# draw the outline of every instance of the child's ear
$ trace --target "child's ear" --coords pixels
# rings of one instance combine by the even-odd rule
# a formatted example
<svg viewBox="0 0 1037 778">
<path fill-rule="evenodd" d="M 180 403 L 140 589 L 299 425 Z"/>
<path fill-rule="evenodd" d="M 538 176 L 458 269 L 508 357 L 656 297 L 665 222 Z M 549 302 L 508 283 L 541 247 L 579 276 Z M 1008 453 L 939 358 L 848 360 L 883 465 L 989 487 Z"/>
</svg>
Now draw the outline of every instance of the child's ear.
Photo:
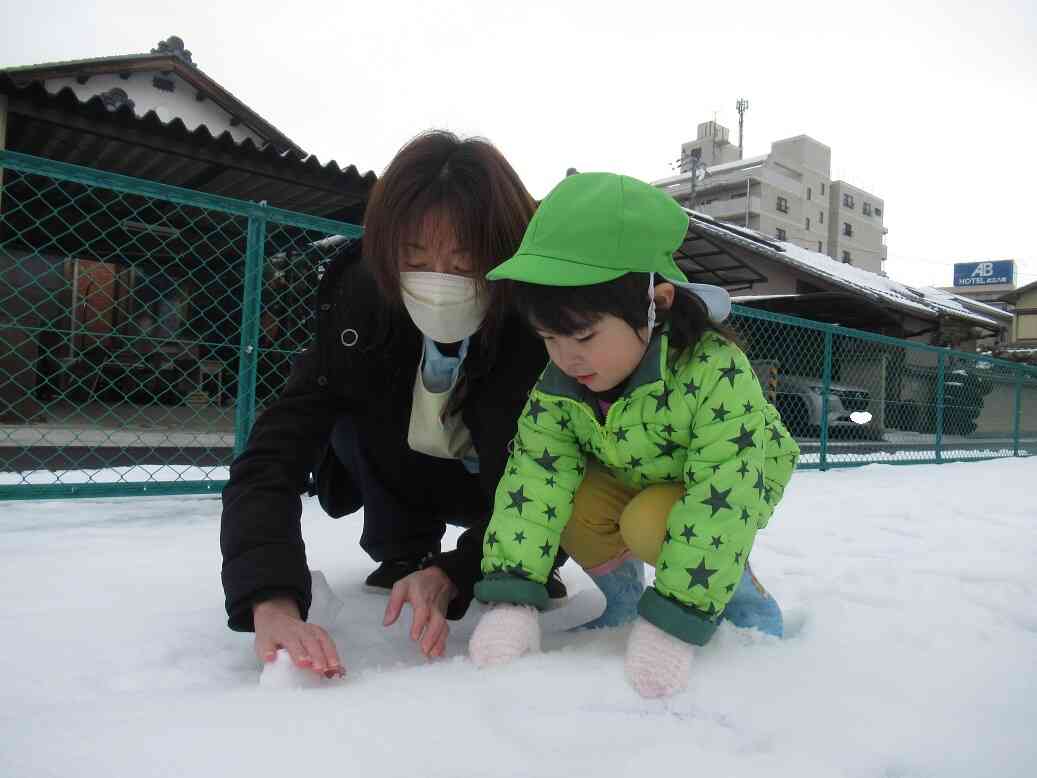
<svg viewBox="0 0 1037 778">
<path fill-rule="evenodd" d="M 676 288 L 672 283 L 666 282 L 655 285 L 654 293 L 654 297 L 657 309 L 666 310 L 671 308 L 675 298 L 676 292 Z"/>
</svg>

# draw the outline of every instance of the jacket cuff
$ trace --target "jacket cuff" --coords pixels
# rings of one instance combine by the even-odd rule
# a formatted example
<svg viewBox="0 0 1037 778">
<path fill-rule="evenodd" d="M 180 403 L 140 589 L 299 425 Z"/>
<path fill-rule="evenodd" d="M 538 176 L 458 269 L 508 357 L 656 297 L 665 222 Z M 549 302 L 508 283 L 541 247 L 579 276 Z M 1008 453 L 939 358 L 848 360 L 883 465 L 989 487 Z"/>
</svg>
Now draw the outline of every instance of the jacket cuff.
<svg viewBox="0 0 1037 778">
<path fill-rule="evenodd" d="M 450 601 L 446 615 L 447 620 L 459 620 L 465 615 L 473 597 L 473 588 L 481 577 L 481 558 L 458 548 L 454 550 L 430 555 L 421 565 L 422 569 L 437 567 L 443 571 L 458 590 L 458 594 Z"/>
<path fill-rule="evenodd" d="M 663 595 L 653 586 L 647 589 L 640 600 L 638 609 L 639 615 L 657 627 L 677 638 L 693 645 L 705 645 L 710 639 L 717 628 L 716 624 L 698 610 Z"/>
<path fill-rule="evenodd" d="M 292 597 L 297 602 L 302 620 L 306 620 L 311 603 L 311 581 L 302 546 L 284 544 L 256 547 L 223 566 L 222 577 L 226 595 L 226 609 L 228 616 L 228 626 L 235 631 L 254 631 L 252 608 L 254 603 L 282 596 Z"/>
<path fill-rule="evenodd" d="M 475 587 L 475 597 L 485 603 L 506 603 L 522 605 L 531 605 L 542 611 L 547 607 L 549 600 L 547 590 L 545 585 L 528 580 L 506 573 L 493 573 L 483 578 Z"/>
</svg>

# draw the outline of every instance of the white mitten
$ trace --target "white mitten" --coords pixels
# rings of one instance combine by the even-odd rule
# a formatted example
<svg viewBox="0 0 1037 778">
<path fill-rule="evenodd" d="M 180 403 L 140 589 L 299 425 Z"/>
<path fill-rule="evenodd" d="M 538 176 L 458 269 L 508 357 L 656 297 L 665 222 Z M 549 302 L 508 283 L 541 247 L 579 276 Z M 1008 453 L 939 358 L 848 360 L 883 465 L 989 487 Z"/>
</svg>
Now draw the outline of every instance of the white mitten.
<svg viewBox="0 0 1037 778">
<path fill-rule="evenodd" d="M 536 609 L 530 606 L 507 604 L 498 604 L 482 616 L 473 633 L 469 643 L 469 653 L 474 663 L 479 667 L 483 667 L 508 663 L 528 652 L 540 651 L 540 626 Z"/>
<path fill-rule="evenodd" d="M 693 651 L 693 646 L 665 632 L 640 616 L 635 623 L 628 640 L 625 666 L 628 679 L 638 693 L 645 698 L 667 697 L 684 690 L 687 686 Z"/>
</svg>

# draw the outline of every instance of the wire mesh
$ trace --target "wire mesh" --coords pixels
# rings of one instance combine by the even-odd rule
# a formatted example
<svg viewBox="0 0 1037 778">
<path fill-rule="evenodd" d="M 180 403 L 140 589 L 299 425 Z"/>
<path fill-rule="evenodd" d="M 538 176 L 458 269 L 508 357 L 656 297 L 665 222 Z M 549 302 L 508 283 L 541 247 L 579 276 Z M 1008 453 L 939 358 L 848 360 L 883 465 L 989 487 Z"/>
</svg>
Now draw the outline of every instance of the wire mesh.
<svg viewBox="0 0 1037 778">
<path fill-rule="evenodd" d="M 0 155 L 0 499 L 48 497 L 212 492 L 222 488 L 233 453 L 243 447 L 256 415 L 276 399 L 288 376 L 293 356 L 312 339 L 314 294 L 325 266 L 361 232 L 352 225 L 7 152 Z M 799 467 L 824 469 L 871 463 L 930 463 L 1037 453 L 1037 369 L 1001 361 L 736 306 L 733 322 L 767 393 L 804 452 Z"/>
<path fill-rule="evenodd" d="M 287 377 L 293 355 L 308 344 L 312 327 L 310 306 L 323 266 L 349 240 L 333 234 L 356 235 L 359 228 L 216 197 L 196 206 L 197 193 L 111 176 L 94 182 L 97 172 L 69 167 L 69 178 L 55 173 L 49 160 L 44 172 L 35 172 L 32 160 L 16 154 L 18 165 L 4 164 L 0 212 L 0 498 L 216 491 L 223 486 L 234 451 L 242 446 L 256 413 L 275 398 Z"/>
<path fill-rule="evenodd" d="M 980 356 L 737 307 L 734 322 L 759 373 L 768 373 L 773 401 L 803 451 L 799 467 L 824 469 L 874 463 L 902 464 L 947 462 L 1033 454 L 1037 449 L 1033 428 L 1037 428 L 1037 369 Z M 1018 426 L 1020 446 L 1014 445 Z"/>
</svg>

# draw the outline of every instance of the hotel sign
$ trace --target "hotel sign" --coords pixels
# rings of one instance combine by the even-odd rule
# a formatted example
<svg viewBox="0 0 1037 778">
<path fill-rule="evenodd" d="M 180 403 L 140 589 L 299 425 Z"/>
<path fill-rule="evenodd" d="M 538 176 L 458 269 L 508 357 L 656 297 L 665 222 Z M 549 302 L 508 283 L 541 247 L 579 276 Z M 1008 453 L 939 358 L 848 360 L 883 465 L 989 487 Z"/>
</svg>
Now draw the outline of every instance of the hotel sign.
<svg viewBox="0 0 1037 778">
<path fill-rule="evenodd" d="M 1015 267 L 1014 260 L 975 262 L 967 263 L 955 263 L 954 268 L 954 287 L 970 287 L 992 285 L 1009 285 L 1015 283 Z"/>
</svg>

